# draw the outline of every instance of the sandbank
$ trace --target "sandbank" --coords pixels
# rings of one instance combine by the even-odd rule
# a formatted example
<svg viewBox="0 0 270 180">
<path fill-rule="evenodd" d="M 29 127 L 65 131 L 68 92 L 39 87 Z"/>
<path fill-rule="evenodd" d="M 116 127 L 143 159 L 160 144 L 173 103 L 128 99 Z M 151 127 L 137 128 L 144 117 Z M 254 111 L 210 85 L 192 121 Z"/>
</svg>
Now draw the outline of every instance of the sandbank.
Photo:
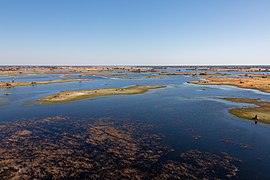
<svg viewBox="0 0 270 180">
<path fill-rule="evenodd" d="M 118 95 L 122 95 L 139 94 L 144 93 L 151 89 L 163 88 L 167 86 L 155 85 L 151 85 L 145 86 L 135 85 L 137 86 L 132 86 L 125 88 L 106 88 L 91 90 L 76 90 L 62 91 L 56 94 L 50 95 L 42 98 L 37 101 L 41 104 L 60 103 L 74 101 L 89 98 L 93 98 L 101 96 Z"/>
</svg>

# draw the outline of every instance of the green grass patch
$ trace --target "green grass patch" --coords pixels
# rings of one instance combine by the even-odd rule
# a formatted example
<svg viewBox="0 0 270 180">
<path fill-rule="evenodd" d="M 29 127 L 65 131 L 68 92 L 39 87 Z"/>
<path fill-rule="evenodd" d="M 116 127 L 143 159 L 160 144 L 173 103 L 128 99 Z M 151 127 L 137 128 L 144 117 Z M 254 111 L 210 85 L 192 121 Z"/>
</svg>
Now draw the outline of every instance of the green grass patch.
<svg viewBox="0 0 270 180">
<path fill-rule="evenodd" d="M 264 123 L 270 124 L 270 102 L 262 101 L 261 101 L 258 99 L 239 98 L 221 98 L 221 99 L 239 103 L 244 103 L 253 104 L 257 106 L 258 107 L 250 107 L 234 108 L 230 109 L 229 112 L 237 117 L 249 120 L 253 120 Z M 254 118 L 257 116 L 259 118 Z"/>
</svg>

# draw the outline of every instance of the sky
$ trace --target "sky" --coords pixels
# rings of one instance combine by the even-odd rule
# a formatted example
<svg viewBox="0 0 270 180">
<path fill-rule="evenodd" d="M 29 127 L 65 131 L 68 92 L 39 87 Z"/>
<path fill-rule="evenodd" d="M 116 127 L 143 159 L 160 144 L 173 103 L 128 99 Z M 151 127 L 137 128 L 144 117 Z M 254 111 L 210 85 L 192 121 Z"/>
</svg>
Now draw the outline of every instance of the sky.
<svg viewBox="0 0 270 180">
<path fill-rule="evenodd" d="M 32 0 L 0 0 L 0 65 L 204 65 L 263 64 L 270 65 L 270 0 L 46 0 L 42 1 Z"/>
</svg>

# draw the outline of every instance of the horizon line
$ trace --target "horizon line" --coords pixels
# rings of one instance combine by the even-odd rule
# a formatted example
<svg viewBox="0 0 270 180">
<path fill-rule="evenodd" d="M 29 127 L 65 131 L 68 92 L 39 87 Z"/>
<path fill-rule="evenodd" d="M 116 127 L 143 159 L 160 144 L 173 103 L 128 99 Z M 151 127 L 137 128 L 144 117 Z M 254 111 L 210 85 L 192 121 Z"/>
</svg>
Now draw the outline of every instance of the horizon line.
<svg viewBox="0 0 270 180">
<path fill-rule="evenodd" d="M 0 64 L 0 66 L 101 66 L 99 67 L 106 66 L 142 66 L 270 66 L 270 64 Z"/>
</svg>

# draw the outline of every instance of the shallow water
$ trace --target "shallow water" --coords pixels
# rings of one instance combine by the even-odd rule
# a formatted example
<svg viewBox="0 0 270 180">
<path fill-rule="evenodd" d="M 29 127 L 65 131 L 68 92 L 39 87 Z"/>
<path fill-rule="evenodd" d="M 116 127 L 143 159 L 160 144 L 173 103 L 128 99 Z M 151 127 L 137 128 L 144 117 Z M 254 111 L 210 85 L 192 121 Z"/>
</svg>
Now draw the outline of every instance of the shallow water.
<svg viewBox="0 0 270 180">
<path fill-rule="evenodd" d="M 122 78 L 106 78 L 97 76 L 81 77 L 96 79 L 92 81 L 72 82 L 67 83 L 17 87 L 8 89 L 0 89 L 0 115 L 0 123 L 9 123 L 21 121 L 27 119 L 42 119 L 47 117 L 60 116 L 65 116 L 69 117 L 75 121 L 92 121 L 104 117 L 112 117 L 116 119 L 126 120 L 137 123 L 143 123 L 156 125 L 159 127 L 155 132 L 164 135 L 164 143 L 175 150 L 162 157 L 162 161 L 171 160 L 177 160 L 180 153 L 193 149 L 218 154 L 222 152 L 226 152 L 243 161 L 238 164 L 239 172 L 236 177 L 241 179 L 270 178 L 270 157 L 269 153 L 270 143 L 270 125 L 258 124 L 235 117 L 226 111 L 230 108 L 244 105 L 217 99 L 216 97 L 229 97 L 260 98 L 266 101 L 270 101 L 269 94 L 257 91 L 238 88 L 230 86 L 217 86 L 197 85 L 187 84 L 188 81 L 196 80 L 196 78 L 183 76 L 169 76 L 165 78 L 155 79 L 151 79 L 138 76 L 130 79 Z M 112 87 L 125 87 L 133 85 L 152 85 L 150 84 L 167 85 L 167 88 L 151 90 L 143 94 L 110 96 L 59 104 L 43 105 L 39 105 L 35 102 L 40 98 L 63 90 L 92 89 Z M 62 75 L 32 75 L 30 76 L 19 76 L 15 79 L 23 81 L 52 80 L 62 78 Z M 13 78 L 6 76 L 0 76 L 1 81 Z M 4 96 L 5 92 L 10 92 L 12 95 Z M 78 78 L 75 74 L 72 78 Z M 55 129 L 52 125 L 51 130 Z"/>
</svg>

